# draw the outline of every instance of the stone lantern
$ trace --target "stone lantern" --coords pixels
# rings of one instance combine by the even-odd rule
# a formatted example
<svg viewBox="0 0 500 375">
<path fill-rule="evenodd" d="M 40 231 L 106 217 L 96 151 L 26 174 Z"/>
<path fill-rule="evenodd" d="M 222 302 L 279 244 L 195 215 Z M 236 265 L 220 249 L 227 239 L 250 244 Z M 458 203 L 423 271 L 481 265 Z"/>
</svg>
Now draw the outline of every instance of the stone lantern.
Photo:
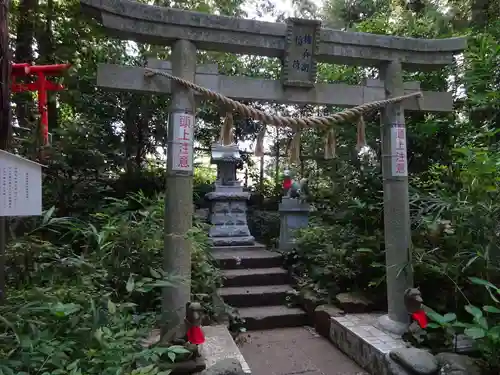
<svg viewBox="0 0 500 375">
<path fill-rule="evenodd" d="M 217 164 L 217 178 L 215 184 L 215 191 L 206 194 L 205 198 L 211 202 L 210 213 L 210 222 L 212 226 L 209 231 L 209 235 L 214 246 L 230 246 L 253 245 L 256 241 L 251 235 L 248 227 L 246 214 L 247 210 L 247 201 L 249 197 L 249 193 L 244 191 L 236 176 L 236 165 L 241 160 L 240 153 L 236 144 L 225 146 L 218 144 L 212 144 L 211 163 Z"/>
</svg>

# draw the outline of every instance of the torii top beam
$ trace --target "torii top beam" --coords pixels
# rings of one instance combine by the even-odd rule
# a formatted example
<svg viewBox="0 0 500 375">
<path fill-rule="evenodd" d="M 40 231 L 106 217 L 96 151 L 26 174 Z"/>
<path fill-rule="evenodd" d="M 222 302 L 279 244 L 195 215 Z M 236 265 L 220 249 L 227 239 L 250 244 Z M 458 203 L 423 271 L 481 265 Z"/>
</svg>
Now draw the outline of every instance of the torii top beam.
<svg viewBox="0 0 500 375">
<path fill-rule="evenodd" d="M 284 23 L 276 23 L 236 18 L 149 5 L 127 0 L 80 0 L 83 11 L 100 21 L 108 33 L 119 38 L 160 45 L 168 45 L 179 39 L 186 39 L 194 42 L 199 49 L 244 54 L 249 54 L 282 58 L 285 52 L 287 27 Z M 462 52 L 466 47 L 466 38 L 430 39 L 423 39 L 389 36 L 355 32 L 346 32 L 332 29 L 322 28 L 320 32 L 320 40 L 316 55 L 317 60 L 323 62 L 364 66 L 378 66 L 385 61 L 400 60 L 406 70 L 421 70 L 438 69 L 453 62 L 453 55 Z"/>
</svg>

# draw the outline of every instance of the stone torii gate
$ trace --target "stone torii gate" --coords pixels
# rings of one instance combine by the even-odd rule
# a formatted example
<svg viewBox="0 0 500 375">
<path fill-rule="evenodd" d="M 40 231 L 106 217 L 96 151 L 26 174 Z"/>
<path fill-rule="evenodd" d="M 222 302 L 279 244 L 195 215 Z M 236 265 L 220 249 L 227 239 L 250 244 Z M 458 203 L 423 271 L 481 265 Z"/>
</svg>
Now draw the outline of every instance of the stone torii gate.
<svg viewBox="0 0 500 375">
<path fill-rule="evenodd" d="M 441 68 L 453 62 L 453 55 L 465 50 L 466 43 L 464 38 L 429 40 L 350 32 L 321 28 L 320 21 L 291 18 L 285 23 L 275 23 L 227 17 L 148 5 L 128 0 L 81 0 L 82 10 L 97 19 L 108 33 L 119 38 L 152 44 L 172 46 L 171 63 L 151 59 L 147 67 L 161 70 L 234 99 L 300 104 L 333 105 L 343 107 L 352 107 L 371 101 L 392 98 L 420 90 L 418 81 L 403 83 L 402 76 L 403 69 L 415 71 Z M 165 215 L 165 266 L 168 271 L 176 271 L 190 279 L 190 246 L 184 235 L 191 228 L 192 206 L 192 166 L 195 101 L 192 91 L 164 76 L 146 77 L 146 68 L 104 64 L 98 68 L 98 85 L 109 89 L 153 93 L 172 93 L 168 137 L 167 188 Z M 388 303 L 388 314 L 380 320 L 381 327 L 400 335 L 407 327 L 409 317 L 403 303 L 405 290 L 413 285 L 411 269 L 405 266 L 411 261 L 411 234 L 409 209 L 404 110 L 418 110 L 436 112 L 447 112 L 453 110 L 451 93 L 423 92 L 423 99 L 411 99 L 388 105 L 381 110 L 382 168 L 384 183 L 384 215 Z M 217 66 L 212 64 L 196 66 L 196 49 L 255 55 L 281 58 L 283 62 L 282 81 L 222 76 L 218 75 Z M 364 86 L 316 83 L 316 63 L 320 62 L 377 67 L 380 73 L 380 80 L 367 80 Z M 190 288 L 190 283 L 164 294 L 163 310 L 167 317 L 178 321 L 183 318 L 185 304 L 189 299 Z M 178 143 L 182 135 L 184 142 Z"/>
</svg>

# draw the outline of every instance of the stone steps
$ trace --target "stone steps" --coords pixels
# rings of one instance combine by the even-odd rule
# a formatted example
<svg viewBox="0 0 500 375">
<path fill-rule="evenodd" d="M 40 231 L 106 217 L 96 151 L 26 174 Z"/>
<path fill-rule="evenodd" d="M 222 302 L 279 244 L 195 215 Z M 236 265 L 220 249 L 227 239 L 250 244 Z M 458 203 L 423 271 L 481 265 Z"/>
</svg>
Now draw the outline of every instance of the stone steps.
<svg viewBox="0 0 500 375">
<path fill-rule="evenodd" d="M 246 321 L 244 325 L 247 330 L 255 330 L 301 326 L 307 324 L 307 315 L 303 310 L 296 308 L 287 308 L 286 303 L 287 294 L 294 289 L 288 284 L 288 272 L 281 267 L 283 262 L 280 254 L 266 250 L 261 244 L 251 246 L 213 246 L 212 254 L 222 270 L 224 281 L 223 287 L 218 291 L 224 302 L 238 310 L 240 317 Z"/>
<path fill-rule="evenodd" d="M 241 307 L 264 306 L 278 305 L 285 304 L 287 293 L 292 291 L 292 287 L 288 285 L 265 285 L 261 286 L 231 287 L 224 287 L 219 289 L 219 293 L 225 302 L 231 306 L 238 308 Z"/>
<path fill-rule="evenodd" d="M 273 267 L 271 268 L 236 269 L 223 270 L 222 273 L 225 279 L 224 284 L 225 287 L 235 287 L 239 286 L 243 287 L 248 286 L 277 285 L 282 284 L 286 284 L 288 280 L 288 272 L 280 267 Z"/>
<path fill-rule="evenodd" d="M 265 246 L 261 244 L 254 244 L 252 245 L 230 246 L 231 247 L 225 246 L 212 246 L 211 251 L 213 252 L 211 253 L 227 252 L 231 253 L 239 251 L 252 251 L 252 252 L 256 250 L 266 250 Z"/>
<path fill-rule="evenodd" d="M 276 253 L 265 250 L 263 247 L 254 249 L 248 246 L 239 246 L 237 247 L 213 247 L 212 254 L 215 259 L 219 264 L 220 268 L 224 270 L 233 269 L 263 268 L 272 267 L 278 267 L 283 264 L 281 255 Z"/>
<path fill-rule="evenodd" d="M 282 305 L 276 305 L 272 306 L 263 306 L 242 308 L 238 309 L 239 314 L 245 321 L 245 328 L 248 330 L 258 330 L 279 328 L 294 327 L 302 326 L 306 324 L 307 317 L 305 312 L 299 308 L 292 308 Z"/>
</svg>

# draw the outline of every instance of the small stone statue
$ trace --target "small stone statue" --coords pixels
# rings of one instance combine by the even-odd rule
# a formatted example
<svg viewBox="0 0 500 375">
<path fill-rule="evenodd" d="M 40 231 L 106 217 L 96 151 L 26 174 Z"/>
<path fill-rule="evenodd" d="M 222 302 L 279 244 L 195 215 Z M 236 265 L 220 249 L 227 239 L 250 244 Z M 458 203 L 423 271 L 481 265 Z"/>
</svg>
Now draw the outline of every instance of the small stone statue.
<svg viewBox="0 0 500 375">
<path fill-rule="evenodd" d="M 300 181 L 299 187 L 299 191 L 300 197 L 301 202 L 305 202 L 309 196 L 309 192 L 308 179 L 306 178 L 302 178 Z"/>
<path fill-rule="evenodd" d="M 405 307 L 407 311 L 411 316 L 417 322 L 421 328 L 425 328 L 427 325 L 427 317 L 423 308 L 423 301 L 420 290 L 417 288 L 410 288 L 405 291 L 404 297 L 404 301 Z"/>
<path fill-rule="evenodd" d="M 203 316 L 203 308 L 201 304 L 197 302 L 188 302 L 186 305 L 186 315 L 185 319 L 186 337 L 185 336 L 186 341 L 185 345 L 187 349 L 191 351 L 195 357 L 200 357 L 199 345 L 205 343 L 205 337 L 203 332 L 201 328 L 201 324 Z"/>
<path fill-rule="evenodd" d="M 285 191 L 285 197 L 289 198 L 300 199 L 301 203 L 305 202 L 309 194 L 308 179 L 303 177 L 298 183 L 295 179 L 294 181 L 292 174 L 288 169 L 284 171 L 285 178 L 283 183 L 283 187 Z"/>
</svg>

